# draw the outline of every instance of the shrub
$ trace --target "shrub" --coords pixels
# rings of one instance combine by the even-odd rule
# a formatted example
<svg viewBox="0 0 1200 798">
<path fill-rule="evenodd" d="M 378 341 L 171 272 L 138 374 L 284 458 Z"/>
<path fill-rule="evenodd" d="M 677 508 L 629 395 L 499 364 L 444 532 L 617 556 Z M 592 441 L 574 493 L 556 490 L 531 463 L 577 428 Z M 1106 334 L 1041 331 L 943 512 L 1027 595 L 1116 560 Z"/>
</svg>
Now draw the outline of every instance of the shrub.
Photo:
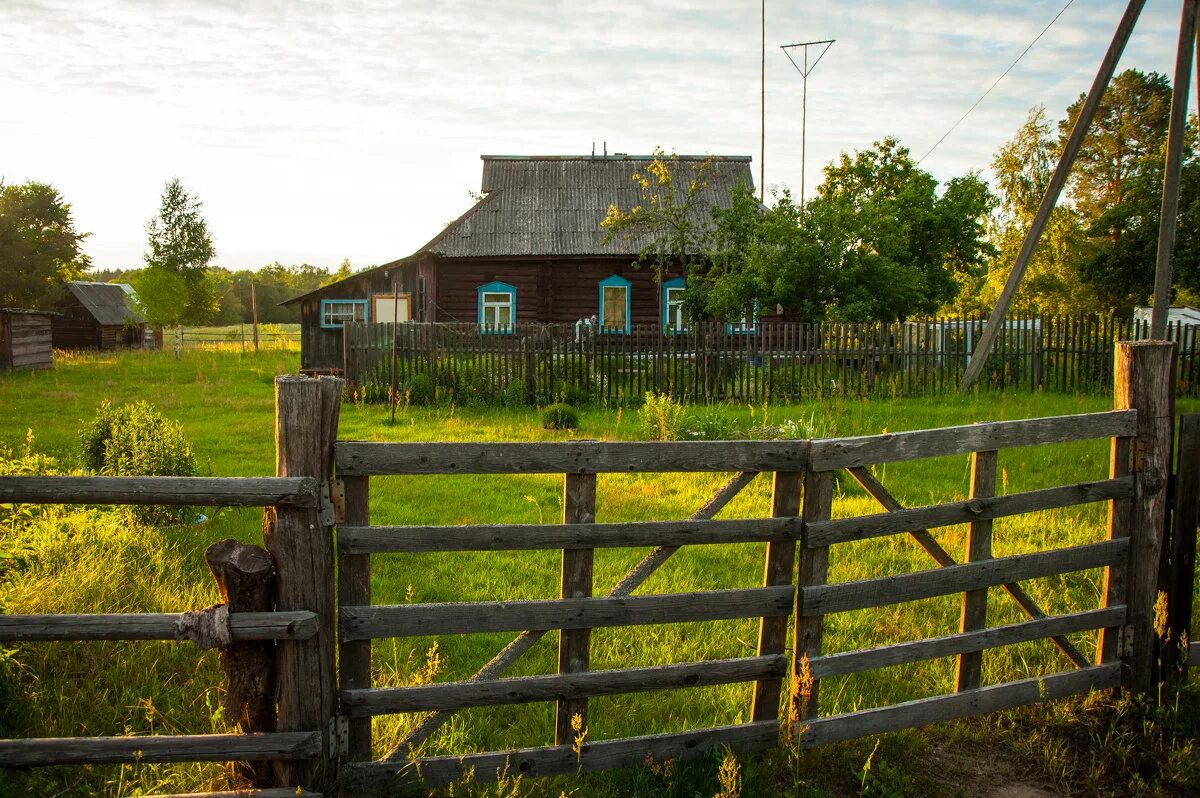
<svg viewBox="0 0 1200 798">
<path fill-rule="evenodd" d="M 419 373 L 412 376 L 408 382 L 407 391 L 408 403 L 415 405 L 427 405 L 432 403 L 434 399 L 434 387 L 430 378 L 427 374 Z"/>
<path fill-rule="evenodd" d="M 647 392 L 643 406 L 639 411 L 639 417 L 643 434 L 647 439 L 664 441 L 680 439 L 684 432 L 685 408 L 668 395 Z"/>
<path fill-rule="evenodd" d="M 542 412 L 542 424 L 544 429 L 563 430 L 573 430 L 578 428 L 579 420 L 577 412 L 569 404 L 559 403 L 548 406 Z"/>
<path fill-rule="evenodd" d="M 681 437 L 697 440 L 729 440 L 745 438 L 747 433 L 736 421 L 726 413 L 716 408 L 710 408 L 696 411 L 687 415 L 683 423 L 683 433 Z"/>
<path fill-rule="evenodd" d="M 82 456 L 86 466 L 94 472 L 111 476 L 155 475 L 160 476 L 192 476 L 196 474 L 195 457 L 180 424 L 165 418 L 149 403 L 143 402 L 114 406 L 106 400 L 98 409 L 96 416 L 81 429 Z M 145 523 L 164 525 L 186 521 L 195 513 L 191 508 L 179 507 L 135 506 L 129 509 L 134 518 Z"/>
</svg>

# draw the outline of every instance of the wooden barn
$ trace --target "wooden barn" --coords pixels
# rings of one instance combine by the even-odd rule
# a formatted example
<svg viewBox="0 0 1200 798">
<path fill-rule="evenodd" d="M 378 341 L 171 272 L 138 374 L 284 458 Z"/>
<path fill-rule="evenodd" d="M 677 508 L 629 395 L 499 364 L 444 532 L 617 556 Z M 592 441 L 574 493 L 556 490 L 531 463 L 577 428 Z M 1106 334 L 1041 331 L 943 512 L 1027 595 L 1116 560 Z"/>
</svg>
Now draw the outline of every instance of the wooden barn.
<svg viewBox="0 0 1200 798">
<path fill-rule="evenodd" d="M 45 311 L 10 308 L 0 308 L 0 369 L 6 370 L 51 368 L 53 364 L 51 326 L 54 313 Z"/>
<path fill-rule="evenodd" d="M 154 336 L 145 319 L 136 308 L 133 288 L 127 284 L 68 281 L 66 285 L 66 293 L 57 307 L 62 315 L 55 318 L 52 326 L 54 347 L 61 349 L 89 349 L 110 350 L 122 348 L 154 347 Z"/>
<path fill-rule="evenodd" d="M 685 286 L 679 274 L 668 274 L 660 287 L 650 269 L 634 269 L 633 263 L 646 242 L 623 237 L 607 242 L 601 223 L 613 203 L 626 210 L 642 202 L 640 185 L 633 180 L 655 157 L 618 154 L 605 156 L 483 156 L 482 199 L 411 256 L 354 275 L 283 304 L 302 303 L 302 370 L 335 371 L 342 365 L 342 324 L 346 321 L 385 322 L 393 321 L 472 322 L 501 333 L 515 322 L 570 323 L 595 316 L 600 327 L 614 333 L 627 332 L 632 324 L 660 324 L 666 327 L 682 324 L 678 303 Z M 731 191 L 740 183 L 753 187 L 749 156 L 714 156 L 705 174 L 707 184 L 695 213 L 697 223 L 709 223 L 712 207 L 729 207 Z M 679 156 L 670 162 L 685 180 L 709 156 Z"/>
</svg>

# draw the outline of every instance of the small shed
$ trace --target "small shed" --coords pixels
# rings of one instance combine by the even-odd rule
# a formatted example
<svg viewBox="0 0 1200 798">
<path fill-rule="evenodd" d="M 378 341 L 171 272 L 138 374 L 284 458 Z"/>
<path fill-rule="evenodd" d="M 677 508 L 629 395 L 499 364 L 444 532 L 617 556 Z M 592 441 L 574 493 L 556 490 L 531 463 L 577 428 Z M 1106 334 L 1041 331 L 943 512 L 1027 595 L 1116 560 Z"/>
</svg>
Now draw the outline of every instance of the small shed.
<svg viewBox="0 0 1200 798">
<path fill-rule="evenodd" d="M 53 366 L 51 329 L 53 313 L 45 311 L 11 308 L 0 308 L 0 368 L 5 370 L 49 368 Z"/>
<path fill-rule="evenodd" d="M 53 321 L 53 343 L 55 348 L 112 350 L 120 348 L 154 347 L 154 337 L 141 313 L 136 309 L 134 289 L 129 284 L 70 281 L 66 283 L 67 292 L 58 306 L 63 315 Z"/>
</svg>

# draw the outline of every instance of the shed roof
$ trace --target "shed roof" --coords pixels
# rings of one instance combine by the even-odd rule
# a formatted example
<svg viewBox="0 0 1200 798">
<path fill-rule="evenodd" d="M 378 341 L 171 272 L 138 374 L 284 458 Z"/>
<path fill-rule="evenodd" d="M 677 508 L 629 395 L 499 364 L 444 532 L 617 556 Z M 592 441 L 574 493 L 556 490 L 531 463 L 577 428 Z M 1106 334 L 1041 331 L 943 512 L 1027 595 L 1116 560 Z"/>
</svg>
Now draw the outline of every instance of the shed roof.
<svg viewBox="0 0 1200 798">
<path fill-rule="evenodd" d="M 482 200 L 418 251 L 450 257 L 577 255 L 606 255 L 637 256 L 648 241 L 622 236 L 606 242 L 601 223 L 613 203 L 625 211 L 643 202 L 640 185 L 633 179 L 657 156 L 620 154 L 609 156 L 521 156 L 483 155 Z M 704 184 L 693 212 L 693 223 L 709 225 L 713 207 L 729 208 L 732 189 L 740 183 L 754 187 L 749 156 L 682 156 L 665 157 L 673 176 L 678 197 L 684 194 L 693 176 L 703 167 Z"/>
<path fill-rule="evenodd" d="M 134 303 L 135 294 L 131 285 L 120 283 L 106 283 L 79 281 L 68 281 L 66 285 L 71 294 L 83 305 L 99 324 L 104 325 L 144 324 L 146 320 L 137 309 Z"/>
</svg>

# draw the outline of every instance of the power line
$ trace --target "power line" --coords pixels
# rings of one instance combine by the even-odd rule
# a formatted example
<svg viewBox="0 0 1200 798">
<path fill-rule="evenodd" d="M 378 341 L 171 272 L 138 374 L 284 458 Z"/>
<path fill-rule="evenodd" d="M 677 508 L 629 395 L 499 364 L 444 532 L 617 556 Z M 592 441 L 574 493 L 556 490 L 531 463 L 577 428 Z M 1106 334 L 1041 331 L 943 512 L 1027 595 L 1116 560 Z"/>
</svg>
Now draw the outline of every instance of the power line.
<svg viewBox="0 0 1200 798">
<path fill-rule="evenodd" d="M 1012 70 L 1058 20 L 1072 4 L 1075 0 L 1069 0 L 1064 6 L 1008 67 L 974 103 L 938 140 L 922 158 L 918 160 L 917 164 L 923 162 L 980 104 Z"/>
</svg>

